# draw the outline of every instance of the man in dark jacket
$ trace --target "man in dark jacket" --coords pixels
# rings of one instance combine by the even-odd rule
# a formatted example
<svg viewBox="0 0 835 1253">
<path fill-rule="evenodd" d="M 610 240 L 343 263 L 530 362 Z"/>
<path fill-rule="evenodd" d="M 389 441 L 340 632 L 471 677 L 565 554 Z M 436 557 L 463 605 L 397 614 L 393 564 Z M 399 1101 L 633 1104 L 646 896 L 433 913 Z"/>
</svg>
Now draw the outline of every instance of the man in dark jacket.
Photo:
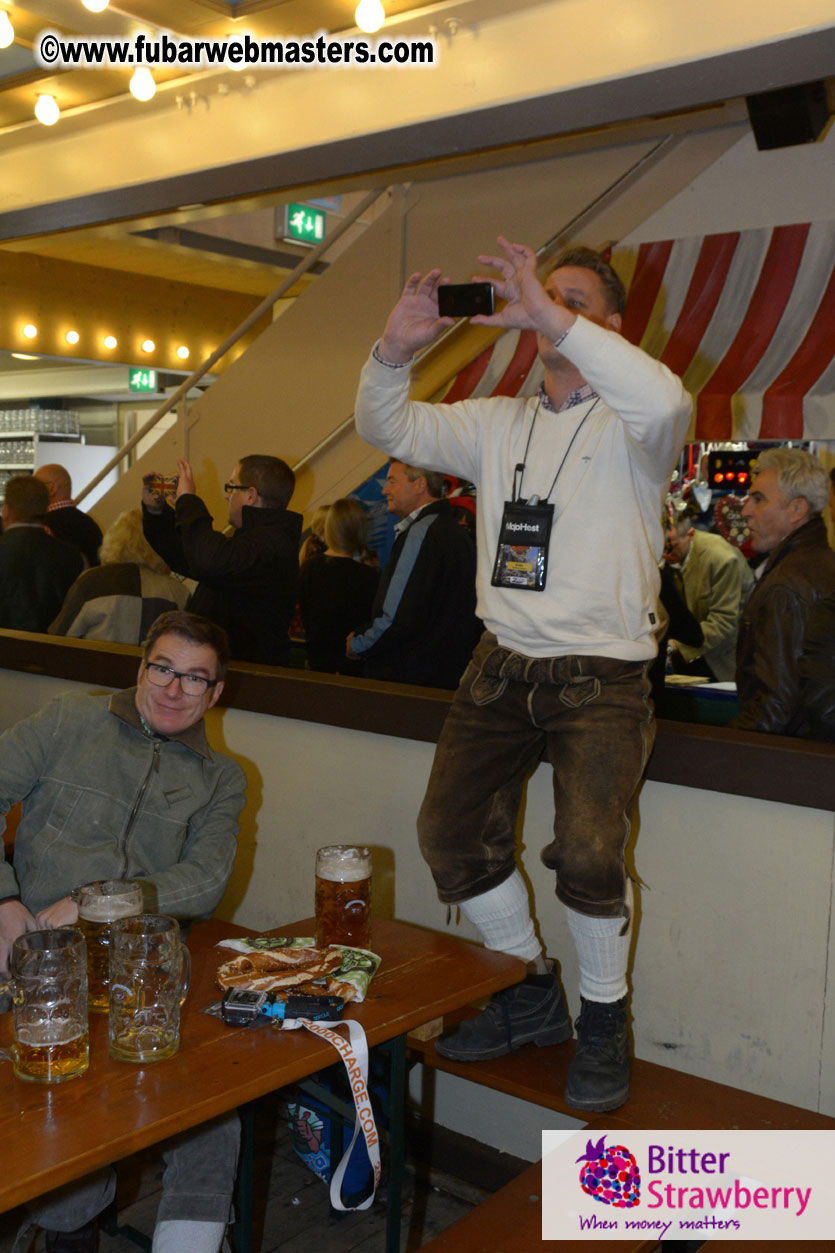
<svg viewBox="0 0 835 1253">
<path fill-rule="evenodd" d="M 805 733 L 810 738 L 835 743 L 835 591 L 818 603 L 810 614 L 800 666 L 801 701 L 808 723 Z"/>
<path fill-rule="evenodd" d="M 466 530 L 454 520 L 449 502 L 441 498 L 444 475 L 395 461 L 391 463 L 384 488 L 389 511 L 401 519 L 392 553 L 383 572 L 372 609 L 372 621 L 366 629 L 347 638 L 347 657 L 363 659 L 366 677 L 455 689 L 471 656 L 480 628 L 475 612 L 476 547 Z"/>
<path fill-rule="evenodd" d="M 0 537 L 0 628 L 44 633 L 60 609 L 67 591 L 84 568 L 84 559 L 78 549 L 51 536 L 45 528 L 49 496 L 46 486 L 32 475 L 19 475 L 9 480 L 6 485 L 2 516 L 3 533 Z"/>
<path fill-rule="evenodd" d="M 78 548 L 82 553 L 89 567 L 99 565 L 98 551 L 103 539 L 102 531 L 93 518 L 75 505 L 72 496 L 72 484 L 69 472 L 61 464 L 51 463 L 38 467 L 33 476 L 44 483 L 48 490 L 50 499 L 47 522 L 50 530 L 55 537 Z"/>
<path fill-rule="evenodd" d="M 835 593 L 835 554 L 828 546 L 825 526 L 821 515 L 828 498 L 827 474 L 818 459 L 801 449 L 770 448 L 756 462 L 750 495 L 742 511 L 749 525 L 753 547 L 757 552 L 770 554 L 762 574 L 744 610 L 739 627 L 736 670 L 740 709 L 735 727 L 778 734 L 807 735 L 809 729 L 801 682 L 800 663 L 806 648 L 810 619 L 819 602 Z"/>
<path fill-rule="evenodd" d="M 233 659 L 277 665 L 287 664 L 289 657 L 288 629 L 297 601 L 298 553 L 302 516 L 286 509 L 295 485 L 295 476 L 285 461 L 267 454 L 243 457 L 225 486 L 228 502 L 228 521 L 236 530 L 230 537 L 214 529 L 208 509 L 197 494 L 190 463 L 178 460 L 179 478 L 173 510 L 150 474 L 143 479 L 143 528 L 146 539 L 173 570 L 199 583 L 186 608 L 203 615 L 227 629 Z"/>
</svg>

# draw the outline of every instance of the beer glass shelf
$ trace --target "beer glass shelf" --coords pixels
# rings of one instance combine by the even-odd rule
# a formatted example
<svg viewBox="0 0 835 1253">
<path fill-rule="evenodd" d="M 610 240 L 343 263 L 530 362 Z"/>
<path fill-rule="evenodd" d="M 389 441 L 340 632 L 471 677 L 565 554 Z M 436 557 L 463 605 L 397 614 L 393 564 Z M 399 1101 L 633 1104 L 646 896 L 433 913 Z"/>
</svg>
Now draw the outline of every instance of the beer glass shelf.
<svg viewBox="0 0 835 1253">
<path fill-rule="evenodd" d="M 50 458 L 38 455 L 40 451 L 52 444 L 70 441 L 77 445 L 85 443 L 85 438 L 80 432 L 78 414 L 67 411 L 13 410 L 0 410 L 0 502 L 4 498 L 6 481 L 15 475 L 30 473 Z"/>
</svg>

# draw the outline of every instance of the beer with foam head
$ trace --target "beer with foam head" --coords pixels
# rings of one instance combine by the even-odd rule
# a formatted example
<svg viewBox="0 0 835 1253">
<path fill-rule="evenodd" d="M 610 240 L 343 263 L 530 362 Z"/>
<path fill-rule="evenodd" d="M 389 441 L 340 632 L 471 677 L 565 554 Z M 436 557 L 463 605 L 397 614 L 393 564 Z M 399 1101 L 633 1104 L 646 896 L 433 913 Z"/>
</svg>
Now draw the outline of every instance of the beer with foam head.
<svg viewBox="0 0 835 1253">
<path fill-rule="evenodd" d="M 107 1012 L 109 1005 L 109 971 L 112 925 L 116 920 L 141 914 L 143 899 L 140 885 L 133 881 L 102 881 L 89 884 L 80 890 L 78 926 L 86 940 L 88 959 L 89 1009 L 96 1012 Z"/>
<path fill-rule="evenodd" d="M 369 849 L 364 847 L 328 846 L 317 851 L 316 866 L 315 910 L 318 948 L 332 944 L 340 944 L 366 949 L 370 946 L 371 879 L 371 859 Z"/>
</svg>

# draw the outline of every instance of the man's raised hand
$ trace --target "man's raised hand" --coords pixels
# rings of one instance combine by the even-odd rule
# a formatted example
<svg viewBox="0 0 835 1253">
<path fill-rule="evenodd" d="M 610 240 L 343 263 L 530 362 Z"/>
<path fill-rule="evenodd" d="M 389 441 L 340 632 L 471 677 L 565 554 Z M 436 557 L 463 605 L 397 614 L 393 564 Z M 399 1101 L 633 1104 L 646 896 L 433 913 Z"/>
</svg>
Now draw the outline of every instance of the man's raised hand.
<svg viewBox="0 0 835 1253">
<path fill-rule="evenodd" d="M 189 462 L 185 459 L 177 458 L 177 464 L 179 473 L 175 501 L 185 494 L 196 494 L 196 487 L 192 469 Z"/>
<path fill-rule="evenodd" d="M 497 296 L 507 302 L 502 309 L 491 315 L 478 315 L 471 318 L 472 323 L 524 330 L 535 330 L 553 339 L 557 338 L 573 324 L 576 315 L 557 298 L 546 291 L 537 275 L 536 255 L 527 245 L 510 243 L 505 237 L 500 236 L 497 241 L 505 253 L 504 257 L 480 254 L 478 260 L 498 271 L 503 278 L 476 276 L 473 280 L 492 282 Z"/>
<path fill-rule="evenodd" d="M 400 298 L 389 316 L 378 350 L 383 360 L 392 364 L 404 363 L 410 360 L 414 353 L 432 342 L 442 330 L 454 324 L 453 318 L 439 316 L 437 290 L 442 280 L 442 270 L 435 268 L 423 276 L 418 272 L 413 273 L 406 282 Z"/>
</svg>

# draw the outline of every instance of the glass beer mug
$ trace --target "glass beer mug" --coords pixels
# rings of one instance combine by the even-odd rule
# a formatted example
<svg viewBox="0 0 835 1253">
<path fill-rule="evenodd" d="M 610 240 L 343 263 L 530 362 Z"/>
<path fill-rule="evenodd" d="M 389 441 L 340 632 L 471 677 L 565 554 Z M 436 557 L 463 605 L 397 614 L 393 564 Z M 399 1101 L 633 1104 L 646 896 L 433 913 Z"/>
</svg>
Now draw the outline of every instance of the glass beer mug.
<svg viewBox="0 0 835 1253">
<path fill-rule="evenodd" d="M 331 944 L 337 944 L 366 949 L 370 946 L 371 878 L 371 856 L 368 847 L 353 847 L 337 845 L 320 848 L 316 856 L 315 914 L 316 918 L 317 946 L 321 948 Z"/>
<path fill-rule="evenodd" d="M 10 991 L 13 999 L 14 1042 L 12 1049 L 14 1072 L 18 1078 L 30 1082 L 59 1083 L 85 1073 L 89 1063 L 89 1045 L 87 987 L 87 958 L 84 938 L 73 927 L 28 932 L 15 940 L 12 949 L 10 982 L 0 984 L 0 991 Z"/>
<path fill-rule="evenodd" d="M 118 1060 L 142 1064 L 169 1058 L 178 1051 L 180 1040 L 180 1011 L 188 990 L 190 975 L 190 954 L 182 942 L 178 923 L 173 917 L 144 914 L 114 922 L 111 932 L 109 1054 Z"/>
<path fill-rule="evenodd" d="M 112 924 L 119 919 L 141 914 L 143 902 L 141 887 L 138 882 L 109 880 L 90 883 L 78 890 L 78 928 L 84 936 L 87 945 L 88 963 L 88 994 L 90 1011 L 107 1013 L 109 1006 L 109 968 Z"/>
</svg>

